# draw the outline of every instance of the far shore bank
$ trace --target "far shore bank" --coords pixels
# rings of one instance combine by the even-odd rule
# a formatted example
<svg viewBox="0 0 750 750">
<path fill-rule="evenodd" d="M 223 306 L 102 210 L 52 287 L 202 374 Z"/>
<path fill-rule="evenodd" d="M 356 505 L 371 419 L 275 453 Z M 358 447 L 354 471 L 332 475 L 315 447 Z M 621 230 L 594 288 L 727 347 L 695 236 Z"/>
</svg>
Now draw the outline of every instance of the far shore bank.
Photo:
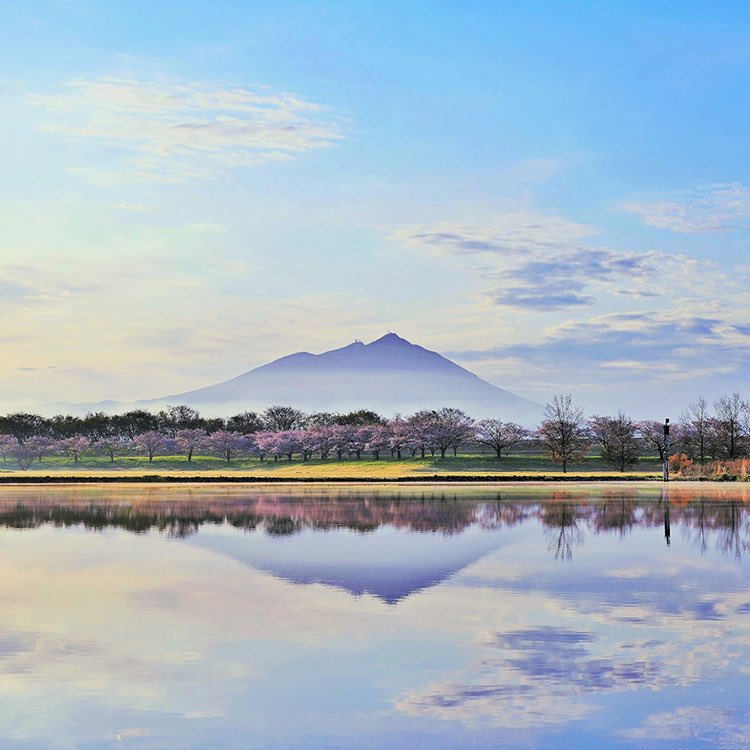
<svg viewBox="0 0 750 750">
<path fill-rule="evenodd" d="M 663 484 L 662 475 L 626 474 L 582 474 L 578 473 L 560 474 L 455 475 L 437 474 L 429 476 L 378 477 L 344 476 L 320 477 L 294 477 L 206 474 L 124 474 L 112 475 L 90 474 L 28 474 L 19 472 L 11 474 L 0 475 L 0 486 L 27 485 L 73 485 L 77 484 L 128 485 L 183 485 L 187 484 L 210 485 L 368 485 L 435 485 L 446 484 L 489 485 L 522 484 L 627 483 Z M 725 485 L 734 483 L 746 484 L 742 481 L 676 478 L 670 480 L 669 484 L 685 484 L 692 483 Z"/>
</svg>

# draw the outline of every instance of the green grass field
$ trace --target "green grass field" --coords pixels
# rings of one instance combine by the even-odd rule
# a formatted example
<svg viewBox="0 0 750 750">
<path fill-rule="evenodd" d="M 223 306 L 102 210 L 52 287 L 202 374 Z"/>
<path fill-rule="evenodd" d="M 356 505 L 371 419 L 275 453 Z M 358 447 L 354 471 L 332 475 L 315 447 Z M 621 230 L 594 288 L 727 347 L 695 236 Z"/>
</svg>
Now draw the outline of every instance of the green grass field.
<svg viewBox="0 0 750 750">
<path fill-rule="evenodd" d="M 108 476 L 123 474 L 177 476 L 186 474 L 203 475 L 235 475 L 247 477 L 291 479 L 296 478 L 314 479 L 337 478 L 377 479 L 452 477 L 456 479 L 474 476 L 535 476 L 562 475 L 562 469 L 547 458 L 539 455 L 510 455 L 499 460 L 491 456 L 466 454 L 455 457 L 389 459 L 377 461 L 361 460 L 260 461 L 256 458 L 239 458 L 229 462 L 213 457 L 194 457 L 190 463 L 184 457 L 160 456 L 149 462 L 147 458 L 134 456 L 120 457 L 111 462 L 108 457 L 87 457 L 74 464 L 69 458 L 45 457 L 41 463 L 36 462 L 27 470 L 21 471 L 12 462 L 0 462 L 0 476 Z M 568 475 L 592 477 L 624 477 L 621 473 L 597 457 L 591 457 L 568 467 Z M 651 478 L 661 475 L 661 465 L 654 457 L 646 457 L 624 474 L 627 478 Z"/>
</svg>

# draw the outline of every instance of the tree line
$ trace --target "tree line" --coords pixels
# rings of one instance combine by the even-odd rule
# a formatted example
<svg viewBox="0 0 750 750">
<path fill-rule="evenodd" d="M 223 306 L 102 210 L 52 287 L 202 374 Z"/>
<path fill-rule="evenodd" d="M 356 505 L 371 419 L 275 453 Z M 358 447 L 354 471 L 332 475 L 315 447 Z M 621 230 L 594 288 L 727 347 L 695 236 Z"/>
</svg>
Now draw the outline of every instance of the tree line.
<svg viewBox="0 0 750 750">
<path fill-rule="evenodd" d="M 368 409 L 341 414 L 324 412 L 306 413 L 289 406 L 274 405 L 259 413 L 248 411 L 225 418 L 207 418 L 188 405 L 170 406 L 156 413 L 141 409 L 113 415 L 99 412 L 80 417 L 63 414 L 48 418 L 22 411 L 0 416 L 0 456 L 12 459 L 23 469 L 49 455 L 67 455 L 76 464 L 83 455 L 106 455 L 113 463 L 118 456 L 137 454 L 152 460 L 158 455 L 182 455 L 190 463 L 194 456 L 210 454 L 228 461 L 241 456 L 277 461 L 281 459 L 374 459 L 457 455 L 460 448 L 470 446 L 491 450 L 498 460 L 521 444 L 536 446 L 565 470 L 597 449 L 603 459 L 623 472 L 645 455 L 668 459 L 663 423 L 655 420 L 635 421 L 621 412 L 614 416 L 586 416 L 569 395 L 557 395 L 546 405 L 543 419 L 534 431 L 502 419 L 475 420 L 459 408 L 445 407 L 387 419 Z M 733 460 L 750 454 L 750 405 L 738 392 L 718 399 L 711 408 L 703 398 L 691 403 L 671 430 L 671 446 L 678 458 L 700 463 L 718 459 Z"/>
</svg>

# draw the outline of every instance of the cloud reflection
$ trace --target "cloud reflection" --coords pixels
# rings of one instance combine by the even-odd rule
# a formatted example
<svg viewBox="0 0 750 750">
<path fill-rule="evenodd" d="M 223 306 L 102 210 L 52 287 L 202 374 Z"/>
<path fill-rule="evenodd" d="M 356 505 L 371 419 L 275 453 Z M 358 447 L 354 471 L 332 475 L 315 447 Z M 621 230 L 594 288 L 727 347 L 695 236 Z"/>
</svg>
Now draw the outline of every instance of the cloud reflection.
<svg viewBox="0 0 750 750">
<path fill-rule="evenodd" d="M 91 489 L 62 504 L 66 492 L 11 491 L 0 505 L 0 592 L 4 605 L 0 620 L 0 733 L 4 745 L 80 746 L 124 742 L 140 747 L 236 747 L 238 738 L 252 735 L 269 747 L 282 735 L 290 746 L 349 745 L 364 732 L 377 733 L 385 715 L 395 734 L 406 726 L 419 737 L 443 720 L 435 747 L 461 746 L 480 738 L 514 747 L 505 730 L 523 731 L 552 747 L 559 732 L 608 705 L 621 707 L 633 738 L 656 722 L 674 687 L 692 699 L 708 681 L 746 680 L 750 638 L 747 610 L 750 594 L 741 563 L 718 547 L 703 551 L 679 531 L 703 520 L 710 535 L 747 514 L 742 504 L 727 512 L 728 499 L 672 505 L 673 546 L 664 546 L 657 494 L 636 489 L 544 490 L 546 501 L 526 489 L 512 490 L 508 498 L 477 490 L 433 501 L 419 490 L 380 493 L 307 491 L 295 499 L 291 490 L 182 491 Z M 290 547 L 299 536 L 318 540 L 323 558 L 332 538 L 373 539 L 372 524 L 408 549 L 413 538 L 450 538 L 480 533 L 504 539 L 498 549 L 463 568 L 441 585 L 407 596 L 392 607 L 367 594 L 359 597 L 320 583 L 297 585 L 237 563 L 221 550 L 221 539 Z M 547 547 L 544 532 L 573 517 L 585 536 L 570 563 L 562 566 Z M 292 519 L 302 531 L 280 537 L 265 530 L 271 520 Z M 638 714 L 622 696 L 646 692 L 653 719 Z M 171 530 L 184 530 L 197 540 L 207 531 L 216 543 L 206 550 Z M 747 721 L 741 716 L 728 714 L 723 743 Z M 351 553 L 340 566 L 352 566 Z"/>
</svg>

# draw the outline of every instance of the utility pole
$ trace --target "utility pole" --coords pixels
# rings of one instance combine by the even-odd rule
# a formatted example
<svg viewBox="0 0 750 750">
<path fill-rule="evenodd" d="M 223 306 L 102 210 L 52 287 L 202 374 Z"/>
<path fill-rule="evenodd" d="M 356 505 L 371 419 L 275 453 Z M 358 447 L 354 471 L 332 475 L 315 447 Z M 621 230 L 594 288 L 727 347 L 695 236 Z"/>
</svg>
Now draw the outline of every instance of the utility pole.
<svg viewBox="0 0 750 750">
<path fill-rule="evenodd" d="M 666 417 L 663 429 L 664 431 L 664 449 L 663 472 L 663 482 L 669 482 L 669 463 L 670 437 L 669 418 Z"/>
</svg>

